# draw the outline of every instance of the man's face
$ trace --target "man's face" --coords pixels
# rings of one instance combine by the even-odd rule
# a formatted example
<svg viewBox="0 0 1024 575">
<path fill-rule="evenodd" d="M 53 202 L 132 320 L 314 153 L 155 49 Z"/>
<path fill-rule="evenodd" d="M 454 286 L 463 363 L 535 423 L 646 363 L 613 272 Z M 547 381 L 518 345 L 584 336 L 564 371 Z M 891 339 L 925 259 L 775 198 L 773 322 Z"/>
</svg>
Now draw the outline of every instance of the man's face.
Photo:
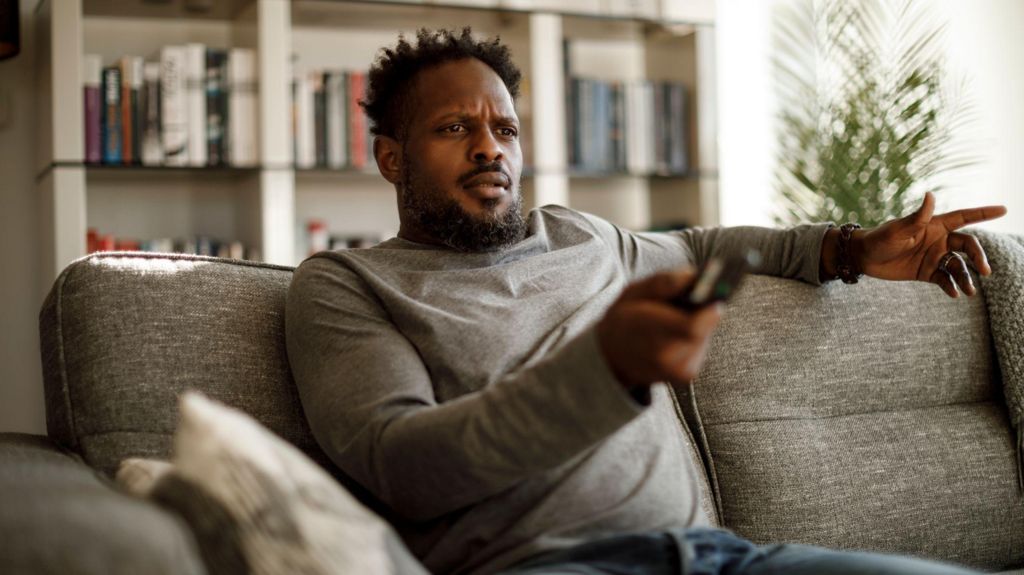
<svg viewBox="0 0 1024 575">
<path fill-rule="evenodd" d="M 411 108 L 402 149 L 401 175 L 398 183 L 403 236 L 416 241 L 439 243 L 465 251 L 489 250 L 511 245 L 525 236 L 525 225 L 521 211 L 520 179 L 522 164 L 518 121 L 511 96 L 499 76 L 487 65 L 476 59 L 465 59 L 444 63 L 420 72 L 412 86 Z"/>
</svg>

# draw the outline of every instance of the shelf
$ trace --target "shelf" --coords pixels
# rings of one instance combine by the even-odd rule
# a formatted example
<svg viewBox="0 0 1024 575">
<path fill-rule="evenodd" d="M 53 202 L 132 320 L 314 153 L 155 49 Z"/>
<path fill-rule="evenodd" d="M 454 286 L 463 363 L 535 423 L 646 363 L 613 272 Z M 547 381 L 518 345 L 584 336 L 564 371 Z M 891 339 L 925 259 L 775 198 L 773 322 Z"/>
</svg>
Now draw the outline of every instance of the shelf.
<svg viewBox="0 0 1024 575">
<path fill-rule="evenodd" d="M 653 0 L 636 3 L 642 5 L 633 9 L 625 8 L 614 10 L 607 8 L 610 4 L 596 0 L 577 0 L 570 2 L 562 0 L 465 0 L 461 2 L 440 0 L 293 0 L 293 5 L 300 7 L 342 5 L 357 7 L 366 13 L 395 14 L 400 10 L 440 11 L 445 10 L 463 12 L 490 13 L 502 15 L 528 15 L 540 12 L 564 17 L 583 18 L 596 21 L 621 22 L 634 22 L 670 33 L 692 33 L 694 26 L 713 26 L 705 10 L 699 11 L 700 15 L 687 18 L 670 17 L 662 19 L 659 14 L 659 3 Z M 572 4 L 578 8 L 572 9 Z"/>
<path fill-rule="evenodd" d="M 568 173 L 568 177 L 573 179 L 592 180 L 614 178 L 640 178 L 653 179 L 676 180 L 698 180 L 709 176 L 707 172 L 689 171 L 681 173 L 654 172 L 648 173 L 616 172 L 602 172 L 571 170 Z"/>
<path fill-rule="evenodd" d="M 88 173 L 114 173 L 177 174 L 222 174 L 249 175 L 257 173 L 264 168 L 258 166 L 232 166 L 228 165 L 220 166 L 215 165 L 207 166 L 172 166 L 150 165 L 124 165 L 81 163 L 80 166 L 85 167 Z"/>
<path fill-rule="evenodd" d="M 82 0 L 83 15 L 89 17 L 95 16 L 123 18 L 182 19 L 213 20 L 232 20 L 237 18 L 254 5 L 257 0 L 174 0 L 158 2 L 138 0 Z"/>
<path fill-rule="evenodd" d="M 388 235 L 399 229 L 393 186 L 381 176 L 371 158 L 366 169 L 295 166 L 292 137 L 291 79 L 293 75 L 320 70 L 366 71 L 382 47 L 394 45 L 400 32 L 413 39 L 418 28 L 473 28 L 475 37 L 500 36 L 523 73 L 522 95 L 516 105 L 524 131 L 522 188 L 527 208 L 552 202 L 595 213 L 627 228 L 640 229 L 684 219 L 704 226 L 717 224 L 717 178 L 715 157 L 713 0 L 71 0 L 55 0 L 39 3 L 36 37 L 40 45 L 40 126 L 37 189 L 45 218 L 40 228 L 46 254 L 42 267 L 48 280 L 84 251 L 85 226 L 124 237 L 188 237 L 200 235 L 240 240 L 274 263 L 293 265 L 305 257 L 306 225 L 312 218 L 325 222 L 333 235 Z M 258 164 L 251 166 L 171 166 L 88 164 L 80 160 L 85 157 L 82 91 L 83 54 L 98 54 L 107 65 L 126 55 L 154 59 L 163 46 L 191 43 L 219 49 L 248 48 L 256 53 Z M 680 82 L 692 86 L 687 171 L 679 174 L 585 171 L 567 165 L 564 97 L 566 56 L 572 72 L 616 81 L 651 80 Z"/>
<path fill-rule="evenodd" d="M 371 169 L 338 168 L 320 167 L 300 168 L 296 167 L 295 172 L 297 177 L 314 176 L 348 178 L 377 178 L 384 182 L 383 177 L 377 169 L 374 163 Z"/>
</svg>

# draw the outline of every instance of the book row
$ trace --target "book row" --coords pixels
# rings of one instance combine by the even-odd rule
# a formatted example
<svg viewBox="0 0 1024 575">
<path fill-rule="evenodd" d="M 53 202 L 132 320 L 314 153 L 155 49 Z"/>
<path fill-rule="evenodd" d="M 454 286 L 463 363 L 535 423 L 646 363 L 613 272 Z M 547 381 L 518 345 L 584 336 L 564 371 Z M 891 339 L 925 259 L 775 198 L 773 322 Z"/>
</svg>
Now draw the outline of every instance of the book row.
<svg viewBox="0 0 1024 575">
<path fill-rule="evenodd" d="M 370 165 L 372 154 L 372 137 L 369 130 L 369 121 L 358 102 L 365 96 L 367 76 L 365 72 L 333 70 L 314 70 L 294 77 L 292 82 L 293 152 L 296 166 L 300 168 L 319 168 L 364 170 Z"/>
<path fill-rule="evenodd" d="M 306 243 L 308 256 L 323 251 L 333 251 L 341 249 L 366 248 L 380 243 L 389 234 L 334 234 L 329 232 L 327 223 L 319 219 L 312 219 L 307 221 L 306 230 Z"/>
<path fill-rule="evenodd" d="M 236 259 L 260 260 L 260 255 L 257 249 L 251 248 L 236 240 L 224 241 L 208 236 L 202 235 L 186 238 L 159 238 L 148 240 L 142 240 L 116 237 L 111 234 L 103 234 L 94 228 L 89 228 L 87 232 L 87 253 L 102 251 L 135 251 L 191 254 Z"/>
<path fill-rule="evenodd" d="M 248 48 L 217 49 L 195 44 L 161 47 L 155 61 L 146 61 L 140 56 L 126 56 L 107 66 L 98 54 L 84 55 L 85 159 L 87 163 L 116 165 L 213 166 L 253 166 L 258 162 L 256 134 L 257 118 L 255 53 Z"/>
<path fill-rule="evenodd" d="M 684 175 L 688 169 L 688 124 L 685 86 L 679 83 L 650 81 L 614 82 L 578 77 L 568 77 L 566 90 L 568 151 L 570 165 L 573 170 L 591 173 L 630 173 L 640 175 Z"/>
</svg>

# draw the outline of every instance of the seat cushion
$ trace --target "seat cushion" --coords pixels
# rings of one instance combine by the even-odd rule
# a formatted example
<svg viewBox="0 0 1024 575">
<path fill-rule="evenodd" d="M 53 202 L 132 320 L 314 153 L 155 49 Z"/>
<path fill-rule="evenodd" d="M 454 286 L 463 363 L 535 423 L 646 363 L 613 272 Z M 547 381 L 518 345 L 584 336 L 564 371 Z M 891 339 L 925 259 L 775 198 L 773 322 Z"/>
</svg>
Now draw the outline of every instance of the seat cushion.
<svg viewBox="0 0 1024 575">
<path fill-rule="evenodd" d="M 796 542 L 843 548 L 905 553 L 995 570 L 1024 565 L 1024 500 L 1018 490 L 1013 436 L 1003 400 L 982 297 L 950 299 L 933 285 L 866 280 L 852 287 L 837 283 L 819 288 L 792 281 L 752 276 L 726 311 L 703 370 L 692 387 L 693 399 L 724 526 L 757 542 Z"/>
<path fill-rule="evenodd" d="M 58 277 L 41 311 L 40 322 L 48 432 L 57 442 L 79 453 L 88 464 L 112 476 L 121 460 L 130 457 L 169 458 L 177 416 L 177 396 L 192 387 L 219 401 L 241 409 L 321 463 L 328 463 L 309 431 L 290 372 L 284 344 L 284 301 L 293 271 L 288 267 L 195 256 L 114 252 L 93 254 L 73 263 Z"/>
<path fill-rule="evenodd" d="M 205 572 L 192 533 L 180 518 L 151 503 L 138 500 L 118 491 L 104 478 L 71 455 L 63 452 L 45 437 L 0 433 L 0 573 L 104 575 L 131 575 L 143 573 L 157 575 L 201 575 Z"/>
</svg>

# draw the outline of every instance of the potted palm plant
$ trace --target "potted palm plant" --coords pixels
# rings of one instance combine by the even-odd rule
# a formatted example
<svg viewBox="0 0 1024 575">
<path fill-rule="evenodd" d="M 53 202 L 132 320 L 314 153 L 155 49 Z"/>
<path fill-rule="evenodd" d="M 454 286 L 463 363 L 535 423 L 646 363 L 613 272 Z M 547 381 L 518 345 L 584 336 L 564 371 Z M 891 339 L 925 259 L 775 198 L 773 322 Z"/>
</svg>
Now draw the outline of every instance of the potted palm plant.
<svg viewBox="0 0 1024 575">
<path fill-rule="evenodd" d="M 972 164 L 975 160 L 963 147 L 956 147 L 951 135 L 971 120 L 971 114 L 958 89 L 949 89 L 941 55 L 944 26 L 937 24 L 927 5 L 919 0 L 798 0 L 779 6 L 775 22 L 776 55 L 774 60 L 780 108 L 780 154 L 776 176 L 780 210 L 774 216 L 780 226 L 805 221 L 851 221 L 869 227 L 904 214 L 918 204 L 926 191 L 938 191 L 937 175 Z"/>
</svg>

